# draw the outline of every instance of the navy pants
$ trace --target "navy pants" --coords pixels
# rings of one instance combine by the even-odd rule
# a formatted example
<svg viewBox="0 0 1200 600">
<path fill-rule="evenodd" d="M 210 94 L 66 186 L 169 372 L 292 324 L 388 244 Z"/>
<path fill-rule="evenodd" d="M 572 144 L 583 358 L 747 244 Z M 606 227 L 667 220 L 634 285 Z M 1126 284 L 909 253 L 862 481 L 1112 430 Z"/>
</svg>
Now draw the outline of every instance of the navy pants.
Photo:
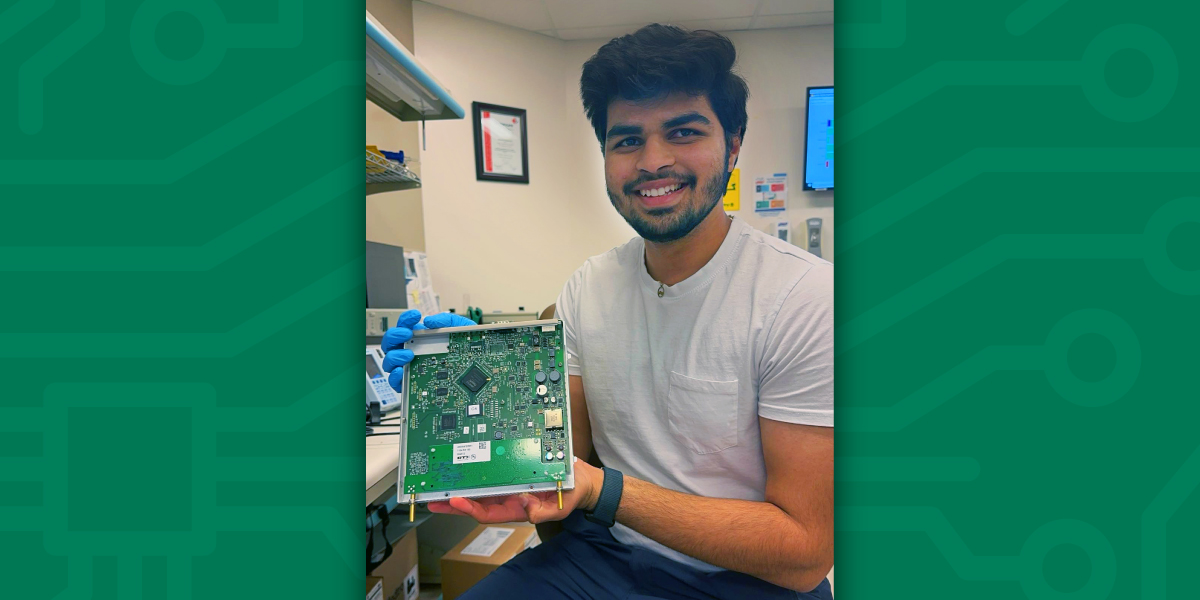
<svg viewBox="0 0 1200 600">
<path fill-rule="evenodd" d="M 463 600 L 652 600 L 833 600 L 827 579 L 813 592 L 801 593 L 789 590 L 745 574 L 732 571 L 704 572 L 674 561 L 648 549 L 623 544 L 615 540 L 608 529 L 584 519 L 580 511 L 575 511 L 563 522 L 565 531 L 536 547 L 526 550 L 498 568 L 459 598 Z"/>
</svg>

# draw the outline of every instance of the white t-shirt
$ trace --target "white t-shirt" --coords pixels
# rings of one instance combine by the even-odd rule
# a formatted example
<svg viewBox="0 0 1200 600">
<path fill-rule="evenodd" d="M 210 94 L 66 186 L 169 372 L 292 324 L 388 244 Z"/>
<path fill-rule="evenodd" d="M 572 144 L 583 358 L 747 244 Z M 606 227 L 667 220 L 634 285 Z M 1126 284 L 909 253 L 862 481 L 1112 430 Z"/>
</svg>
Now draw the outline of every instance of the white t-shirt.
<svg viewBox="0 0 1200 600">
<path fill-rule="evenodd" d="M 582 376 L 595 450 L 606 465 L 653 484 L 693 495 L 764 501 L 766 474 L 757 418 L 817 426 L 833 426 L 833 265 L 734 219 L 718 253 L 694 275 L 657 295 L 660 284 L 649 276 L 644 265 L 644 241 L 639 237 L 604 254 L 590 258 L 567 282 L 557 302 L 557 315 L 565 324 L 568 373 Z M 622 543 L 647 547 L 680 562 L 705 570 L 720 569 L 664 546 L 618 523 L 611 532 Z M 713 515 L 713 524 L 721 523 L 721 515 Z"/>
</svg>

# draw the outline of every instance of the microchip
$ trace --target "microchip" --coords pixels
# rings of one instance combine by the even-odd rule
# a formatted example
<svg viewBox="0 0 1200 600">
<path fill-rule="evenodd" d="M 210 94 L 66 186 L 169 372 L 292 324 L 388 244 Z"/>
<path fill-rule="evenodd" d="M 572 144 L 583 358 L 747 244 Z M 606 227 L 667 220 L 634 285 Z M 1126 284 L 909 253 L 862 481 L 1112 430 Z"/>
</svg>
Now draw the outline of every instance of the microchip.
<svg viewBox="0 0 1200 600">
<path fill-rule="evenodd" d="M 500 440 L 504 438 L 504 436 L 503 432 L 497 431 L 495 434 L 495 438 L 496 440 Z"/>
<path fill-rule="evenodd" d="M 448 372 L 443 371 L 439 371 L 438 373 L 437 371 L 436 378 L 439 380 L 443 380 L 448 379 Z"/>
<path fill-rule="evenodd" d="M 535 335 L 536 336 L 532 336 L 531 341 L 532 345 L 536 346 L 540 344 L 540 339 L 539 337 Z"/>
<path fill-rule="evenodd" d="M 561 409 L 556 409 L 554 410 L 549 410 L 544 413 L 545 421 L 545 425 L 547 429 L 554 428 L 563 428 L 563 415 Z"/>
<path fill-rule="evenodd" d="M 449 414 L 441 414 L 441 421 L 440 425 L 442 430 L 451 430 L 457 428 L 457 413 L 453 413 Z"/>
<path fill-rule="evenodd" d="M 554 349 L 550 349 L 549 348 L 548 353 L 550 357 L 554 357 L 555 355 L 555 351 Z"/>
<path fill-rule="evenodd" d="M 439 397 L 448 395 L 448 388 L 436 388 L 435 395 Z"/>
<path fill-rule="evenodd" d="M 467 389 L 472 393 L 478 393 L 486 385 L 488 378 L 484 372 L 473 364 L 458 380 L 458 383 Z"/>
<path fill-rule="evenodd" d="M 507 345 L 507 349 L 510 351 L 514 350 L 515 348 L 513 343 L 508 343 Z"/>
</svg>

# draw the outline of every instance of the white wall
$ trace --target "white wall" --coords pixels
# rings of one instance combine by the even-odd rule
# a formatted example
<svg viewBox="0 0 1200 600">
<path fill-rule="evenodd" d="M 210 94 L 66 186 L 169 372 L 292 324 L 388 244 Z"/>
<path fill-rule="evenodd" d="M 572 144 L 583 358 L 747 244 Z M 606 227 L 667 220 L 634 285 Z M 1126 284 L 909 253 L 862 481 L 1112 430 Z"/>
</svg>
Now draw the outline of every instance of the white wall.
<svg viewBox="0 0 1200 600">
<path fill-rule="evenodd" d="M 416 56 L 469 112 L 466 120 L 428 122 L 421 167 L 425 242 L 435 286 L 445 307 L 483 306 L 484 310 L 514 311 L 519 306 L 538 311 L 554 301 L 564 282 L 583 261 L 626 241 L 636 235 L 610 205 L 604 188 L 603 159 L 578 95 L 580 67 L 607 40 L 565 41 L 479 19 L 419 1 L 412 3 Z M 815 27 L 726 33 L 738 47 L 740 71 L 747 79 L 751 90 L 747 139 L 739 163 L 744 188 L 757 176 L 788 171 L 793 189 L 787 214 L 767 218 L 755 216 L 749 190 L 743 193 L 742 210 L 734 214 L 762 230 L 773 232 L 776 219 L 790 220 L 793 234 L 804 240 L 803 220 L 814 215 L 823 218 L 824 255 L 832 256 L 832 192 L 799 192 L 803 169 L 805 86 L 833 84 L 833 27 Z M 472 100 L 527 109 L 530 185 L 475 181 L 470 105 Z"/>
<path fill-rule="evenodd" d="M 422 192 L 419 188 L 371 195 L 366 197 L 366 240 L 402 246 L 407 250 L 425 250 L 425 236 L 423 226 Z M 407 161 L 416 161 L 409 165 L 420 176 L 418 124 L 400 121 L 370 101 L 365 100 L 365 143 L 387 150 L 405 149 Z M 367 0 L 367 8 L 409 51 L 413 50 L 412 0 Z"/>
</svg>

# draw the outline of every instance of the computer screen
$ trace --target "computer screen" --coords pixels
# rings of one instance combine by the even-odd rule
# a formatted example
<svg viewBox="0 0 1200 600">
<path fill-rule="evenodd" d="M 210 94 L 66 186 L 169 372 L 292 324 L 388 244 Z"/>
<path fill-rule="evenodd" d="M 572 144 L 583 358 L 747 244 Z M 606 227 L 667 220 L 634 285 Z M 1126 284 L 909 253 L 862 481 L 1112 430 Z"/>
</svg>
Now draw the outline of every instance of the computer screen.
<svg viewBox="0 0 1200 600">
<path fill-rule="evenodd" d="M 834 178 L 833 174 L 834 160 L 833 107 L 834 87 L 808 87 L 807 92 L 807 100 L 806 107 L 807 117 L 804 183 L 803 190 L 825 190 L 834 188 Z"/>
</svg>

